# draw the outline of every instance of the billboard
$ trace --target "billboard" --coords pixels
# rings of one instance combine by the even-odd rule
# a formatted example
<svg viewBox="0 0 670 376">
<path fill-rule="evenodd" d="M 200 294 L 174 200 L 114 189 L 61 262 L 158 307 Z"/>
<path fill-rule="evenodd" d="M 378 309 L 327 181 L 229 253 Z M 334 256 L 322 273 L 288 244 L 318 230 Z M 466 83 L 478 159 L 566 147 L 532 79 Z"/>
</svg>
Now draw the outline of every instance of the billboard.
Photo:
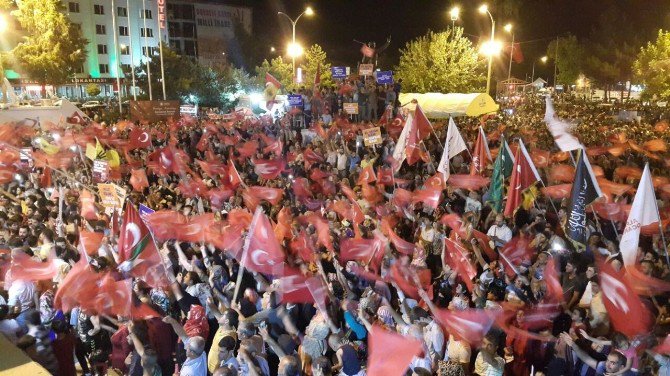
<svg viewBox="0 0 670 376">
<path fill-rule="evenodd" d="M 207 65 L 226 63 L 226 57 L 222 52 L 228 52 L 229 41 L 234 40 L 235 36 L 234 30 L 235 22 L 240 22 L 243 27 L 248 33 L 252 33 L 252 9 L 247 7 L 240 7 L 210 3 L 194 3 L 196 27 L 198 58 L 201 63 Z"/>
<path fill-rule="evenodd" d="M 148 101 L 136 101 L 130 100 L 130 113 L 132 121 L 143 121 L 152 122 L 165 121 L 170 118 L 178 119 L 180 115 L 180 101 L 164 101 L 160 100 Z"/>
</svg>

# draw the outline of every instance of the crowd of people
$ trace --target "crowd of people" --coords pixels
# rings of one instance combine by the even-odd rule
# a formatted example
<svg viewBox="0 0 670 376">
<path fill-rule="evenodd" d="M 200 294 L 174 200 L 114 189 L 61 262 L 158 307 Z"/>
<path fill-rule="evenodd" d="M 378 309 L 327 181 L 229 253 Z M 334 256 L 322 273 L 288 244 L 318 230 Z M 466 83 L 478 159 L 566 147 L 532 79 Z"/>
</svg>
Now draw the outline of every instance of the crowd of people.
<svg viewBox="0 0 670 376">
<path fill-rule="evenodd" d="M 20 123 L 0 126 L 0 265 L 4 279 L 0 293 L 0 333 L 54 375 L 96 374 L 161 375 L 355 376 L 366 375 L 666 375 L 670 374 L 670 300 L 670 268 L 658 228 L 643 232 L 636 267 L 624 266 L 617 246 L 627 218 L 607 212 L 588 211 L 586 245 L 573 244 L 565 235 L 567 199 L 543 194 L 539 189 L 507 218 L 486 200 L 488 183 L 466 188 L 436 172 L 448 129 L 438 122 L 420 146 L 424 157 L 412 165 L 392 158 L 408 110 L 397 107 L 397 91 L 362 87 L 345 94 L 356 98 L 365 115 L 355 124 L 342 115 L 332 88 L 312 101 L 306 122 L 294 120 L 303 114 L 291 110 L 278 121 L 237 112 L 232 120 L 186 119 L 153 124 L 128 122 L 27 128 Z M 582 139 L 601 177 L 617 187 L 628 184 L 635 189 L 643 161 L 649 160 L 658 179 L 657 196 L 664 221 L 670 198 L 667 188 L 667 150 L 622 146 L 628 125 L 618 123 L 595 140 Z M 456 119 L 471 152 L 482 125 L 494 158 L 502 140 L 522 137 L 532 149 L 557 149 L 540 141 L 547 138 L 542 103 L 528 96 L 511 110 L 481 119 Z M 118 150 L 120 165 L 111 169 L 108 179 L 128 192 L 123 209 L 102 206 L 91 172 L 91 162 L 79 150 L 98 141 L 105 150 Z M 559 98 L 557 113 L 601 128 L 613 124 L 582 103 Z M 564 153 L 556 152 L 537 166 L 544 183 L 552 184 L 554 166 L 571 163 Z M 451 177 L 469 175 L 473 158 L 465 151 L 450 160 Z M 612 308 L 627 310 L 631 295 L 642 302 L 642 310 L 625 326 Z M 631 203 L 634 189 L 606 191 L 611 208 Z M 382 143 L 367 146 L 360 131 L 380 125 Z M 156 211 L 137 222 L 130 222 L 139 205 Z M 615 279 L 621 296 L 602 291 Z M 136 144 L 137 132 L 151 136 L 149 144 Z M 38 136 L 59 150 L 47 154 Z M 33 149 L 30 163 L 22 159 L 25 147 Z M 488 179 L 493 169 L 492 160 L 480 175 Z M 638 273 L 646 287 L 626 277 Z M 306 139 L 302 127 L 310 129 L 316 136 Z M 152 232 L 138 241 L 144 225 Z"/>
</svg>

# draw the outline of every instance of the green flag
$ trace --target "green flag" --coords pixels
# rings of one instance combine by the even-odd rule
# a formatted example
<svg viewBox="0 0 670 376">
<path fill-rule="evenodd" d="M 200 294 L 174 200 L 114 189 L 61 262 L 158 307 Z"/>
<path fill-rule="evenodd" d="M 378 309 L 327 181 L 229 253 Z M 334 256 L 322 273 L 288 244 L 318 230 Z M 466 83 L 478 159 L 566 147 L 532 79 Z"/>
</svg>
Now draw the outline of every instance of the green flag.
<svg viewBox="0 0 670 376">
<path fill-rule="evenodd" d="M 500 212 L 502 210 L 502 206 L 504 185 L 504 179 L 511 176 L 514 160 L 510 149 L 506 141 L 503 136 L 501 145 L 494 166 L 493 174 L 492 174 L 490 187 L 488 193 L 488 198 L 486 201 L 491 204 L 491 205 L 496 212 Z"/>
</svg>

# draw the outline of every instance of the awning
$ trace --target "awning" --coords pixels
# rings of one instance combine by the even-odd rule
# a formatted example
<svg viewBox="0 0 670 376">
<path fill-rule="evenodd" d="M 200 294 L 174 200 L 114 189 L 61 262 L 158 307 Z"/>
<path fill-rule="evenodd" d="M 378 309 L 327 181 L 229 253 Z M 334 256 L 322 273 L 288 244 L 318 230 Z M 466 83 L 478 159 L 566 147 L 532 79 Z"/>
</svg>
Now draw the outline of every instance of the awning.
<svg viewBox="0 0 670 376">
<path fill-rule="evenodd" d="M 484 93 L 472 93 L 468 94 L 454 93 L 445 94 L 439 93 L 426 93 L 422 94 L 414 93 L 401 93 L 399 100 L 402 105 L 410 104 L 413 99 L 417 100 L 426 116 L 433 119 L 463 116 L 468 116 L 475 117 L 486 114 L 494 113 L 498 111 L 499 107 L 495 102 L 492 97 Z"/>
</svg>

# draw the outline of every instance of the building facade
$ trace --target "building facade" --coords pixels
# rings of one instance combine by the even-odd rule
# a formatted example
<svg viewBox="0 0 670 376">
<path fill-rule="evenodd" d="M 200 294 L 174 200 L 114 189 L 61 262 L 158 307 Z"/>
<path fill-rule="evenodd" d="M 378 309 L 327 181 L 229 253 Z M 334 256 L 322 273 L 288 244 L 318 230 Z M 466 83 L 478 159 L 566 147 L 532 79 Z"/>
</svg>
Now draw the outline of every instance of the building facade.
<svg viewBox="0 0 670 376">
<path fill-rule="evenodd" d="M 247 7 L 230 6 L 206 0 L 63 0 L 66 12 L 72 22 L 77 26 L 88 41 L 86 48 L 87 57 L 83 67 L 75 67 L 75 73 L 69 83 L 56 89 L 57 95 L 72 98 L 83 98 L 87 96 L 86 86 L 91 83 L 99 84 L 102 96 L 116 95 L 117 87 L 116 78 L 120 77 L 122 96 L 132 96 L 131 66 L 145 65 L 150 56 L 159 54 L 159 38 L 183 55 L 198 59 L 201 64 L 210 65 L 226 62 L 227 47 L 234 36 L 234 21 L 238 20 L 250 34 L 252 23 L 252 9 Z M 28 79 L 10 71 L 7 76 L 17 91 L 36 97 L 41 89 Z M 153 88 L 154 95 L 160 91 Z"/>
</svg>

